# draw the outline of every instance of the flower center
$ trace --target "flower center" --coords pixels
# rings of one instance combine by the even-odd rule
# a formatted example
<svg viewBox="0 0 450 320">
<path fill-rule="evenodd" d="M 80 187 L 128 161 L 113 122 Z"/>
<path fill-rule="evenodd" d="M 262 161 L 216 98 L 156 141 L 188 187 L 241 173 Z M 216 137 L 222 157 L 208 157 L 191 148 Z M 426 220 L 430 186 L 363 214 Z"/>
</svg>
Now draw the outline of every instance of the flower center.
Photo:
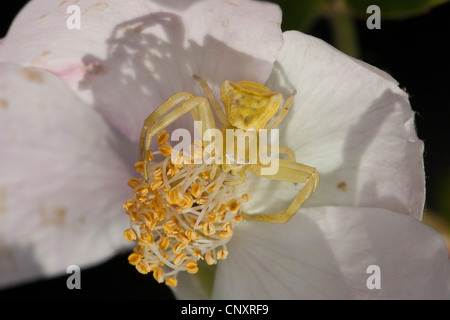
<svg viewBox="0 0 450 320">
<path fill-rule="evenodd" d="M 197 161 L 203 157 L 203 149 L 200 142 L 194 142 L 196 152 L 189 156 L 178 154 L 172 157 L 172 147 L 167 143 L 169 136 L 166 132 L 161 132 L 158 136 L 159 151 L 153 154 L 162 156 L 162 161 L 149 163 L 149 172 L 154 172 L 146 182 L 144 178 L 131 178 L 127 184 L 134 190 L 123 207 L 130 218 L 130 228 L 124 231 L 124 238 L 137 244 L 128 260 L 141 273 L 146 274 L 152 272 L 155 279 L 161 283 L 165 281 L 166 285 L 177 286 L 177 273 L 184 270 L 194 275 L 198 270 L 197 260 L 204 260 L 209 265 L 216 264 L 218 260 L 226 259 L 228 252 L 226 245 L 232 237 L 234 226 L 243 219 L 238 213 L 241 203 L 248 200 L 247 193 L 238 199 L 233 197 L 232 187 L 223 183 L 232 180 L 231 174 L 219 170 L 214 170 L 212 165 Z M 138 161 L 135 165 L 137 173 L 143 173 L 143 161 Z M 155 155 L 150 153 L 151 161 Z"/>
</svg>

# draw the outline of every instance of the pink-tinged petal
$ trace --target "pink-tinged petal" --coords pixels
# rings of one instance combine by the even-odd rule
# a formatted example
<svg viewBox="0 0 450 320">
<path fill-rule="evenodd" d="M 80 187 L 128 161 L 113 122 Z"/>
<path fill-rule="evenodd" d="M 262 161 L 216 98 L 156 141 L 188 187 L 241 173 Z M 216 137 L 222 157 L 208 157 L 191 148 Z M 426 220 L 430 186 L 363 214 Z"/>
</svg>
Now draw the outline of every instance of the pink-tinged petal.
<svg viewBox="0 0 450 320">
<path fill-rule="evenodd" d="M 15 21 L 5 41 L 0 48 L 0 60 L 47 69 L 64 79 L 86 104 L 95 106 L 113 124 L 133 140 L 137 140 L 144 119 L 170 96 L 178 91 L 193 91 L 197 94 L 203 94 L 192 74 L 198 74 L 208 81 L 216 94 L 221 83 L 226 79 L 265 82 L 282 45 L 281 22 L 281 11 L 276 5 L 254 1 L 191 1 L 182 6 L 172 1 L 162 3 L 158 1 L 127 1 L 126 5 L 120 0 L 101 2 L 88 0 L 56 2 L 52 0 L 35 0 L 26 7 Z M 80 30 L 66 29 L 67 7 L 74 3 L 82 9 Z M 176 126 L 187 126 L 180 121 Z"/>
<path fill-rule="evenodd" d="M 304 205 L 308 207 L 327 205 L 377 207 L 413 216 L 421 220 L 425 195 L 425 182 L 423 164 L 423 143 L 417 137 L 414 124 L 414 114 L 409 104 L 407 95 L 389 75 L 347 56 L 319 39 L 297 32 L 286 32 L 284 36 L 284 45 L 275 65 L 274 71 L 267 84 L 272 90 L 279 91 L 287 96 L 296 89 L 295 100 L 287 118 L 280 126 L 280 144 L 289 146 L 296 152 L 296 161 L 317 168 L 320 174 L 320 184 L 310 199 Z M 285 208 L 295 196 L 300 186 L 296 188 L 291 184 L 249 180 L 254 192 L 253 203 L 260 204 L 262 198 L 267 199 L 267 194 L 255 190 L 277 190 L 274 200 L 268 202 L 271 207 Z"/>
<path fill-rule="evenodd" d="M 128 1 L 126 5 L 121 0 L 103 1 L 77 0 L 63 0 L 59 1 L 45 0 L 36 0 L 29 2 L 14 20 L 4 41 L 0 47 L 0 62 L 6 62 L 46 69 L 54 73 L 66 81 L 76 90 L 79 82 L 90 69 L 82 60 L 85 55 L 90 54 L 103 58 L 107 56 L 107 49 L 106 42 L 117 24 L 127 20 L 141 16 L 148 11 L 145 1 L 134 0 Z M 79 8 L 80 28 L 69 29 L 68 25 L 74 21 L 73 17 L 77 15 L 78 11 L 73 8 Z M 85 93 L 84 99 L 89 100 Z"/>
<path fill-rule="evenodd" d="M 243 222 L 236 231 L 228 246 L 229 252 L 228 258 L 218 264 L 214 285 L 213 299 L 450 299 L 450 263 L 445 242 L 435 231 L 410 216 L 395 213 L 384 209 L 343 207 L 305 208 L 302 214 L 297 214 L 288 224 L 272 224 L 253 222 Z"/>
<path fill-rule="evenodd" d="M 108 258 L 126 244 L 122 237 L 123 230 L 128 224 L 128 218 L 121 207 L 129 192 L 126 182 L 134 175 L 131 156 L 135 151 L 134 146 L 109 125 L 104 120 L 96 111 L 83 104 L 61 80 L 40 69 L 24 68 L 9 64 L 0 64 L 0 126 L 1 130 L 0 141 L 0 285 L 4 286 L 34 279 L 39 276 L 51 276 L 57 273 L 65 273 L 68 266 L 74 264 L 84 267 Z"/>
</svg>

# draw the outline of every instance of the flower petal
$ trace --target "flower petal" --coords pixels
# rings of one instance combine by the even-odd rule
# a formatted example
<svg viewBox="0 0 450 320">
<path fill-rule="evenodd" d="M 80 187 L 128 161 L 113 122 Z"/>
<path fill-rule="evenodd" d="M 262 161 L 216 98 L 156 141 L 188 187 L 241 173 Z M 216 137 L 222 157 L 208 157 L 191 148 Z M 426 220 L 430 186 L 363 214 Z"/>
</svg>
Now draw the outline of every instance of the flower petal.
<svg viewBox="0 0 450 320">
<path fill-rule="evenodd" d="M 450 298 L 450 261 L 448 257 L 445 242 L 435 231 L 411 217 L 382 209 L 343 207 L 320 207 L 318 208 L 306 208 L 302 214 L 298 214 L 287 224 L 268 224 L 248 221 L 240 225 L 228 246 L 230 252 L 226 260 L 218 264 L 214 286 L 213 299 L 446 299 Z M 380 274 L 380 290 L 370 286 L 377 283 L 374 278 Z M 371 266 L 379 266 L 379 271 L 373 271 Z"/>
<path fill-rule="evenodd" d="M 122 237 L 123 230 L 128 220 L 121 207 L 129 192 L 126 182 L 134 173 L 128 170 L 133 167 L 130 155 L 134 146 L 105 122 L 97 112 L 86 106 L 57 77 L 38 69 L 24 68 L 9 64 L 0 64 L 0 125 L 2 132 L 0 139 L 1 160 L 0 167 L 0 273 L 0 285 L 5 286 L 33 279 L 39 276 L 50 276 L 64 271 L 72 263 L 82 267 L 104 260 L 126 244 Z"/>
<path fill-rule="evenodd" d="M 409 104 L 407 94 L 399 88 L 393 79 L 379 70 L 374 73 L 374 69 L 343 54 L 319 39 L 296 32 L 286 32 L 284 36 L 285 42 L 270 79 L 267 84 L 273 90 L 281 92 L 287 96 L 297 89 L 297 94 L 288 116 L 280 126 L 280 144 L 289 146 L 296 152 L 296 161 L 317 168 L 320 175 L 320 184 L 315 192 L 305 205 L 309 207 L 327 205 L 377 207 L 414 216 L 421 220 L 425 195 L 425 182 L 423 166 L 423 143 L 417 137 L 414 125 L 414 114 Z M 277 194 L 284 193 L 273 200 L 271 206 L 286 207 L 299 190 L 291 185 L 276 183 L 248 180 L 254 192 L 253 203 L 261 203 L 261 199 L 267 199 L 267 194 L 258 190 L 277 190 Z"/>
<path fill-rule="evenodd" d="M 178 279 L 178 284 L 176 288 L 171 288 L 177 300 L 205 300 L 210 299 L 210 295 L 207 291 L 205 287 L 209 279 L 204 279 L 197 274 L 193 275 L 186 272 L 180 272 L 177 277 Z M 207 266 L 205 262 L 205 266 L 210 268 L 210 266 Z"/>
<path fill-rule="evenodd" d="M 252 80 L 264 83 L 269 76 L 276 57 L 282 45 L 282 37 L 280 28 L 281 12 L 277 5 L 246 0 L 237 2 L 221 0 L 189 2 L 185 6 L 175 5 L 173 1 L 162 4 L 158 1 L 129 0 L 125 6 L 121 0 L 102 1 L 80 0 L 75 3 L 82 9 L 81 30 L 70 30 L 65 27 L 67 17 L 66 8 L 74 2 L 64 1 L 59 4 L 52 0 L 32 1 L 15 21 L 7 38 L 0 48 L 0 60 L 44 68 L 53 72 L 70 84 L 72 88 L 86 103 L 94 106 L 131 139 L 137 140 L 144 119 L 170 96 L 178 91 L 193 91 L 197 94 L 203 94 L 192 74 L 198 74 L 209 82 L 217 95 L 220 83 L 226 80 Z"/>
</svg>

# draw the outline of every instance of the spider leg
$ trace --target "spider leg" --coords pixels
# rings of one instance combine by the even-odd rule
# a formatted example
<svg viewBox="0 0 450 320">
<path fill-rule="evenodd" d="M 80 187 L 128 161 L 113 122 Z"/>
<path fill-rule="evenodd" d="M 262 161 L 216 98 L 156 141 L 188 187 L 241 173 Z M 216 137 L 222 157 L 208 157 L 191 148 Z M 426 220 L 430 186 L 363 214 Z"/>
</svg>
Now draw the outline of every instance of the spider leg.
<svg viewBox="0 0 450 320">
<path fill-rule="evenodd" d="M 149 176 L 148 172 L 149 152 L 151 148 L 151 144 L 152 138 L 169 125 L 185 114 L 194 110 L 198 110 L 198 116 L 202 123 L 202 138 L 204 132 L 208 129 L 215 128 L 214 118 L 208 101 L 202 97 L 190 97 L 183 101 L 183 97 L 185 98 L 189 95 L 176 94 L 168 99 L 162 106 L 157 109 L 145 120 L 141 137 L 144 136 L 144 141 L 140 140 L 143 146 L 140 146 L 140 158 L 142 155 L 142 148 L 144 152 L 143 164 L 144 162 L 144 177 L 147 182 Z M 181 105 L 157 121 L 154 121 L 157 119 L 166 111 L 175 106 L 177 101 L 182 102 Z"/>
<path fill-rule="evenodd" d="M 236 186 L 236 185 L 244 183 L 246 179 L 246 175 L 244 170 L 240 170 L 242 171 L 238 171 L 237 173 L 240 177 L 241 178 L 230 181 L 225 181 L 224 184 L 230 186 Z"/>
<path fill-rule="evenodd" d="M 211 89 L 205 80 L 201 78 L 197 75 L 192 76 L 198 81 L 204 92 L 217 117 L 222 126 L 226 126 L 228 123 L 224 110 L 219 103 L 215 97 Z"/>
<path fill-rule="evenodd" d="M 139 160 L 142 161 L 142 157 L 144 148 L 145 139 L 147 132 L 148 128 L 157 121 L 160 117 L 171 109 L 175 107 L 180 103 L 193 97 L 193 94 L 189 92 L 180 92 L 175 94 L 170 97 L 160 106 L 149 115 L 145 120 L 141 131 L 139 147 Z"/>
<path fill-rule="evenodd" d="M 288 156 L 288 160 L 293 162 L 297 161 L 296 160 L 295 152 L 290 148 L 286 146 L 278 146 L 278 150 L 277 154 L 280 155 L 285 154 Z M 267 145 L 266 149 L 264 150 L 266 153 L 266 155 L 270 153 L 272 156 L 272 152 L 274 152 L 277 150 L 272 151 L 272 145 Z"/>
<path fill-rule="evenodd" d="M 279 169 L 277 173 L 273 175 L 265 175 L 261 174 L 261 165 L 254 165 L 249 167 L 249 171 L 250 171 L 262 177 L 270 179 L 298 183 L 304 183 L 304 187 L 299 192 L 297 196 L 285 211 L 265 214 L 251 214 L 241 213 L 242 216 L 247 219 L 275 223 L 285 223 L 291 219 L 295 215 L 298 210 L 317 188 L 319 181 L 319 175 L 316 169 L 312 167 L 292 161 L 279 159 Z"/>
<path fill-rule="evenodd" d="M 275 118 L 267 124 L 265 128 L 270 130 L 276 128 L 284 119 L 287 115 L 289 110 L 293 103 L 294 96 L 296 95 L 296 91 L 294 91 L 287 99 L 283 107 Z"/>
</svg>

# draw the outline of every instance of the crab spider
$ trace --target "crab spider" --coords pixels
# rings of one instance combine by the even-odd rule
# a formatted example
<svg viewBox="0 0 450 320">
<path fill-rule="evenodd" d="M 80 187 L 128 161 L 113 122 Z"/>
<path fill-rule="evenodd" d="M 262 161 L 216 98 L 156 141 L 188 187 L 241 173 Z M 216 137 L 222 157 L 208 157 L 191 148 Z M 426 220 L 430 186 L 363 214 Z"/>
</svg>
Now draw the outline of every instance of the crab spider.
<svg viewBox="0 0 450 320">
<path fill-rule="evenodd" d="M 152 113 L 144 122 L 140 137 L 139 158 L 144 163 L 144 178 L 147 182 L 149 177 L 148 168 L 152 138 L 177 119 L 189 112 L 195 121 L 202 121 L 202 138 L 205 131 L 216 127 L 212 110 L 222 126 L 222 130 L 229 129 L 255 130 L 257 132 L 261 129 L 274 129 L 284 120 L 293 102 L 295 92 L 288 97 L 283 107 L 280 108 L 283 98 L 282 94 L 273 92 L 265 86 L 256 82 L 246 81 L 233 82 L 226 80 L 221 87 L 221 99 L 225 108 L 223 109 L 215 97 L 206 81 L 194 74 L 194 77 L 202 88 L 207 98 L 195 96 L 189 92 L 180 92 L 173 95 Z M 298 210 L 317 188 L 319 181 L 319 174 L 315 168 L 295 162 L 295 152 L 286 146 L 279 146 L 279 154 L 288 154 L 288 160 L 280 159 L 277 174 L 268 175 L 262 173 L 263 164 L 213 164 L 212 177 L 217 170 L 229 172 L 233 175 L 239 175 L 238 179 L 229 182 L 230 186 L 242 183 L 246 180 L 246 170 L 265 178 L 296 183 L 303 183 L 304 186 L 286 210 L 280 212 L 270 213 L 252 214 L 240 213 L 244 218 L 259 221 L 275 223 L 284 223 L 294 216 Z M 170 109 L 175 109 L 163 117 Z"/>
</svg>

